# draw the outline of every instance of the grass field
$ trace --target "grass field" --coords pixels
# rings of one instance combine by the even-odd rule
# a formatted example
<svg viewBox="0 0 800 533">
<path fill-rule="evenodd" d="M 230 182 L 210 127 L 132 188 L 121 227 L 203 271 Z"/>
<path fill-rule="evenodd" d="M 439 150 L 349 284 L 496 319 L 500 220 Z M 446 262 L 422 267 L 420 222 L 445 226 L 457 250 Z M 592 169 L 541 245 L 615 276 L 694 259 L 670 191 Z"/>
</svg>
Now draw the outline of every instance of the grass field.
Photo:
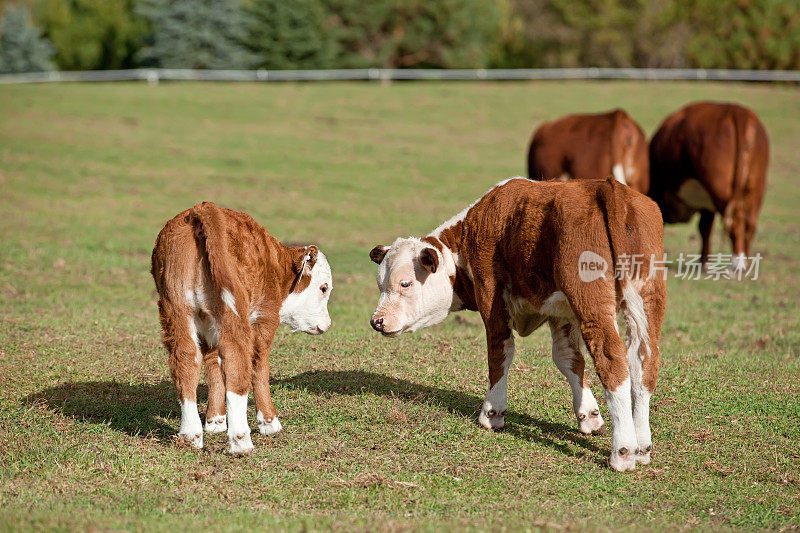
<svg viewBox="0 0 800 533">
<path fill-rule="evenodd" d="M 113 84 L 0 86 L 0 529 L 237 529 L 268 526 L 291 530 L 592 529 L 800 529 L 800 186 L 800 92 L 795 86 L 625 82 L 453 83 L 369 84 Z M 739 101 L 757 110 L 768 128 L 772 145 L 769 184 L 754 248 L 764 256 L 757 282 L 669 280 L 669 301 L 662 342 L 663 365 L 653 403 L 654 463 L 625 475 L 604 468 L 611 437 L 584 437 L 576 431 L 568 385 L 551 361 L 546 327 L 520 342 L 510 378 L 509 412 L 504 433 L 484 432 L 475 422 L 486 384 L 485 339 L 478 314 L 461 313 L 435 328 L 396 339 L 382 339 L 367 325 L 378 296 L 368 249 L 401 236 L 425 234 L 505 177 L 523 174 L 527 140 L 538 122 L 569 112 L 625 107 L 651 135 L 661 118 L 687 101 L 709 98 Z M 273 439 L 254 434 L 255 452 L 247 458 L 229 458 L 224 434 L 207 436 L 201 453 L 174 444 L 180 414 L 161 344 L 149 258 L 155 237 L 168 218 L 203 199 L 247 211 L 281 240 L 318 242 L 334 267 L 333 330 L 319 338 L 279 331 L 272 357 L 272 392 L 286 431 Z M 695 224 L 666 228 L 668 253 L 699 252 Z M 716 251 L 731 251 L 717 227 L 712 245 Z M 592 387 L 600 400 L 602 391 L 592 370 Z"/>
</svg>

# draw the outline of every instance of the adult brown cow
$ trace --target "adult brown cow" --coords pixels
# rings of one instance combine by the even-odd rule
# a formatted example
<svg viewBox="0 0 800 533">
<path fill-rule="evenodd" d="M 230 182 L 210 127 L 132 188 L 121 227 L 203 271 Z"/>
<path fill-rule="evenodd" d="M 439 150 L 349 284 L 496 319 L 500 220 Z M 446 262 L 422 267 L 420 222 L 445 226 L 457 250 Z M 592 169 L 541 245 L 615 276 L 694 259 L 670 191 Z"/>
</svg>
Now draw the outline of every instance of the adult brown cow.
<svg viewBox="0 0 800 533">
<path fill-rule="evenodd" d="M 441 322 L 452 311 L 467 309 L 480 312 L 486 329 L 488 350 L 489 384 L 478 422 L 489 430 L 503 428 L 507 406 L 507 377 L 514 355 L 514 330 L 525 337 L 547 322 L 552 333 L 552 358 L 569 383 L 573 394 L 573 406 L 581 431 L 588 434 L 603 427 L 597 403 L 584 378 L 584 351 L 587 347 L 602 383 L 613 424 L 611 467 L 618 471 L 633 470 L 637 463 L 649 464 L 652 440 L 649 422 L 649 402 L 656 382 L 659 359 L 659 342 L 666 301 L 666 283 L 653 259 L 663 259 L 663 225 L 657 205 L 645 196 L 610 179 L 549 183 L 518 178 L 499 183 L 479 200 L 423 238 L 398 239 L 390 246 L 375 246 L 369 257 L 379 265 L 377 279 L 381 295 L 370 325 L 383 335 L 393 337 Z M 628 331 L 623 344 L 617 324 L 617 312 L 622 309 Z M 633 256 L 642 258 L 641 268 L 627 268 Z"/>
<path fill-rule="evenodd" d="M 642 193 L 647 193 L 649 182 L 647 140 L 643 130 L 624 110 L 618 109 L 601 114 L 580 114 L 570 115 L 541 125 L 536 131 L 531 142 L 528 155 L 528 170 L 530 178 L 536 180 L 550 180 L 570 178 L 599 179 L 613 175 L 616 180 Z"/>
<path fill-rule="evenodd" d="M 700 211 L 699 230 L 702 238 L 701 261 L 707 264 L 709 253 L 709 241 L 715 214 L 722 213 L 724 227 L 729 234 L 733 245 L 733 269 L 741 271 L 746 265 L 765 188 L 769 149 L 766 130 L 755 113 L 750 109 L 734 104 L 707 102 L 701 102 L 687 105 L 666 118 L 652 139 L 650 145 L 650 189 L 648 194 L 658 203 L 666 223 L 687 222 L 695 212 Z"/>
</svg>

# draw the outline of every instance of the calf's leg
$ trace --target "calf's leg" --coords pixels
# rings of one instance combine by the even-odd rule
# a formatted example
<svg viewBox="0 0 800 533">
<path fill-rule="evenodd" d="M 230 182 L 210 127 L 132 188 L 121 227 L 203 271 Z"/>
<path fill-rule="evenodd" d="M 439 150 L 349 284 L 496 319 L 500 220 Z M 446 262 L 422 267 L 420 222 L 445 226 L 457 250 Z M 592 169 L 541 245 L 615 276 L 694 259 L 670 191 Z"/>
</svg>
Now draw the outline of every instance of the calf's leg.
<svg viewBox="0 0 800 533">
<path fill-rule="evenodd" d="M 169 362 L 170 372 L 176 389 L 181 410 L 181 423 L 178 436 L 200 450 L 203 446 L 203 428 L 198 412 L 196 394 L 200 376 L 200 368 L 201 356 L 190 310 L 174 306 L 165 299 L 160 299 L 159 304 L 160 316 L 163 329 L 163 336 L 164 344 L 169 353 Z"/>
<path fill-rule="evenodd" d="M 582 342 L 580 330 L 577 325 L 565 319 L 549 321 L 552 340 L 552 357 L 557 367 L 567 379 L 572 392 L 573 408 L 581 433 L 587 434 L 605 434 L 605 425 L 596 401 L 584 378 L 585 362 L 580 346 Z"/>
<path fill-rule="evenodd" d="M 222 373 L 220 356 L 218 348 L 206 352 L 204 359 L 205 378 L 208 386 L 208 403 L 206 412 L 205 431 L 212 433 L 219 433 L 227 430 L 226 412 L 225 403 L 225 385 Z"/>
<path fill-rule="evenodd" d="M 579 317 L 581 331 L 589 351 L 593 358 L 595 368 L 602 383 L 613 426 L 612 447 L 609 464 L 612 469 L 619 471 L 635 470 L 635 453 L 638 444 L 633 420 L 632 409 L 631 382 L 625 347 L 616 329 L 616 317 L 612 307 L 611 311 L 605 314 L 590 313 Z"/>
<path fill-rule="evenodd" d="M 271 345 L 278 323 L 270 325 L 260 324 L 255 326 L 255 338 L 253 372 L 253 387 L 257 413 L 256 419 L 261 435 L 272 435 L 282 431 L 282 426 L 271 398 L 269 382 L 269 360 Z"/>
<path fill-rule="evenodd" d="M 226 309 L 223 319 L 223 325 L 219 343 L 219 348 L 225 384 L 225 396 L 227 413 L 229 449 L 231 454 L 245 454 L 251 452 L 253 448 L 247 416 L 248 395 L 251 382 L 252 370 L 252 353 L 253 341 L 251 328 L 245 321 Z"/>
</svg>

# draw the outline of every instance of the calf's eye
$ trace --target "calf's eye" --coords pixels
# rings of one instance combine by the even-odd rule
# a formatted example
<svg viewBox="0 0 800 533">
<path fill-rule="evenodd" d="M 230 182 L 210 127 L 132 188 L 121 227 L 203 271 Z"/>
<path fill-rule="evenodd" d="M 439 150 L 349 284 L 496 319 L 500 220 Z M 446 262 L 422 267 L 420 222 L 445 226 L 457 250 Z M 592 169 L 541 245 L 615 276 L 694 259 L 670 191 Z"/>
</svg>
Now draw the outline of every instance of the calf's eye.
<svg viewBox="0 0 800 533">
<path fill-rule="evenodd" d="M 324 285 L 320 286 L 320 290 L 324 295 L 328 290 L 328 284 L 322 284 Z"/>
<path fill-rule="evenodd" d="M 412 281 L 408 280 L 405 280 L 400 282 L 401 287 L 406 288 L 410 287 L 412 285 Z"/>
</svg>

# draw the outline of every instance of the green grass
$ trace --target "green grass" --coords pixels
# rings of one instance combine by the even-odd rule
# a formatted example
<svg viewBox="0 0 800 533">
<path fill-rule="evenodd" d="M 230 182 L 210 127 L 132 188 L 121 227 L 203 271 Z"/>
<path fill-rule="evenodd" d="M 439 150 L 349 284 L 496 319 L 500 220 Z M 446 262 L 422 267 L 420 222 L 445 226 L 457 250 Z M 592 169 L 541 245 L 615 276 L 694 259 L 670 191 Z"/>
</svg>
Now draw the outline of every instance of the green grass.
<svg viewBox="0 0 800 533">
<path fill-rule="evenodd" d="M 109 84 L 0 87 L 0 529 L 240 529 L 249 528 L 373 530 L 507 529 L 798 529 L 800 501 L 800 209 L 800 94 L 795 86 L 686 83 L 541 83 L 251 84 Z M 769 182 L 754 249 L 764 256 L 757 282 L 671 281 L 662 343 L 663 365 L 652 408 L 654 463 L 631 474 L 615 474 L 604 466 L 611 438 L 580 436 L 573 419 L 568 385 L 551 362 L 547 328 L 521 341 L 511 376 L 507 431 L 490 434 L 474 423 L 487 379 L 484 332 L 477 314 L 461 313 L 435 328 L 397 339 L 381 339 L 367 325 L 378 296 L 368 250 L 395 237 L 426 233 L 505 177 L 523 173 L 527 140 L 538 122 L 569 112 L 625 107 L 651 134 L 662 117 L 688 101 L 707 98 L 739 101 L 754 108 L 764 120 L 773 142 Z M 249 458 L 228 458 L 225 435 L 206 435 L 206 449 L 199 453 L 174 444 L 179 412 L 159 334 L 149 256 L 155 237 L 168 217 L 204 199 L 248 212 L 281 240 L 317 242 L 331 259 L 335 282 L 330 308 L 335 327 L 321 338 L 279 331 L 272 358 L 272 392 L 286 431 L 275 439 L 254 435 L 256 450 Z M 671 255 L 700 250 L 694 224 L 666 228 L 666 247 Z M 731 250 L 716 228 L 714 250 Z M 599 383 L 591 371 L 592 386 L 600 399 Z"/>
</svg>

